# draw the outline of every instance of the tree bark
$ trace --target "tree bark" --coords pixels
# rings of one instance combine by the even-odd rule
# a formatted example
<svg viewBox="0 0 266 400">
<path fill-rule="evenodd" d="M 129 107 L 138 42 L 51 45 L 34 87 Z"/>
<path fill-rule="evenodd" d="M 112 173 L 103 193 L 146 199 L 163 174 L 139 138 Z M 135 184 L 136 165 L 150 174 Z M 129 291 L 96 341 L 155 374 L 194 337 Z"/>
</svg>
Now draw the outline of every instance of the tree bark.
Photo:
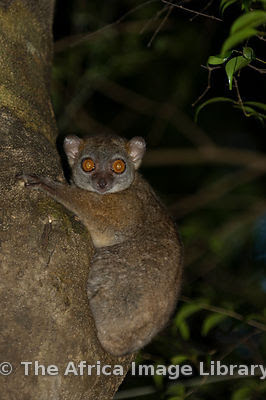
<svg viewBox="0 0 266 400">
<path fill-rule="evenodd" d="M 1 0 L 0 6 L 0 147 L 1 174 L 0 179 L 0 248 L 1 266 L 0 295 L 1 312 L 0 329 L 0 374 L 3 361 L 12 364 L 13 370 L 10 375 L 0 375 L 1 398 L 6 400 L 87 399 L 111 399 L 124 376 L 97 376 L 95 369 L 91 377 L 85 371 L 83 376 L 63 376 L 66 367 L 71 360 L 76 365 L 83 360 L 93 366 L 98 361 L 102 364 L 122 365 L 125 374 L 132 357 L 115 358 L 105 353 L 98 342 L 86 295 L 86 287 L 89 265 L 93 250 L 89 235 L 81 223 L 61 206 L 40 193 L 27 190 L 16 181 L 16 174 L 34 173 L 55 178 L 62 175 L 60 161 L 55 148 L 56 128 L 49 92 L 49 84 L 52 55 L 52 24 L 54 0 Z M 33 366 L 29 371 L 29 375 L 25 377 L 25 370 L 21 362 L 36 362 L 47 367 L 52 364 L 58 367 L 58 374 L 53 376 L 43 375 L 40 368 L 36 376 Z M 7 371 L 6 366 L 2 373 Z"/>
</svg>

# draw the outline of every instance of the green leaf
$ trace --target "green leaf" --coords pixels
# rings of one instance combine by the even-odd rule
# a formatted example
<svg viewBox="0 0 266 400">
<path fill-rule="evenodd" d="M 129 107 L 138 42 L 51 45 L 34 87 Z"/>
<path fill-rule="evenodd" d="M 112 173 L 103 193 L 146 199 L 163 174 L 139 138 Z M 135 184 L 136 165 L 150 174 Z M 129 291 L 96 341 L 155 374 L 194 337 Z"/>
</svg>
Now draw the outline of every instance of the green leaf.
<svg viewBox="0 0 266 400">
<path fill-rule="evenodd" d="M 246 13 L 238 18 L 236 20 L 233 24 L 230 31 L 230 35 L 232 35 L 238 32 L 251 29 L 259 26 L 265 23 L 266 23 L 266 12 L 261 10 L 256 10 L 258 11 L 253 11 Z"/>
<path fill-rule="evenodd" d="M 184 400 L 184 397 L 176 396 L 172 397 L 170 397 L 166 400 Z"/>
<path fill-rule="evenodd" d="M 223 63 L 230 57 L 232 52 L 228 52 L 228 53 L 224 55 L 224 57 L 219 56 L 221 55 L 211 56 L 210 56 L 207 61 L 207 64 L 216 65 L 222 64 Z"/>
<path fill-rule="evenodd" d="M 259 120 L 263 125 L 264 123 L 264 119 L 266 119 L 266 115 L 258 112 L 254 109 L 251 107 L 243 105 L 234 105 L 234 109 L 235 108 L 239 109 L 245 112 L 247 117 L 252 117 L 252 116 Z"/>
<path fill-rule="evenodd" d="M 216 326 L 226 318 L 227 318 L 226 316 L 221 314 L 215 313 L 214 313 L 210 315 L 204 320 L 201 332 L 202 336 L 206 336 L 209 332 L 210 330 Z"/>
<path fill-rule="evenodd" d="M 242 4 L 241 9 L 247 11 L 245 12 L 249 12 L 250 7 L 252 2 L 252 0 L 242 0 Z"/>
<path fill-rule="evenodd" d="M 244 104 L 242 105 L 240 105 L 239 104 L 234 106 L 236 108 L 244 110 L 242 109 L 244 109 L 246 113 L 249 113 L 248 116 L 255 115 L 256 115 L 265 119 L 266 117 L 266 115 L 263 114 L 258 112 L 258 111 L 251 107 Z"/>
<path fill-rule="evenodd" d="M 250 47 L 243 47 L 243 56 L 250 61 L 254 60 L 255 59 L 255 55 L 254 50 Z"/>
<path fill-rule="evenodd" d="M 225 10 L 231 5 L 237 2 L 237 0 L 222 0 L 220 4 L 220 9 L 222 14 L 224 14 Z"/>
<path fill-rule="evenodd" d="M 250 400 L 251 396 L 250 398 L 251 392 L 251 388 L 247 387 L 242 387 L 234 392 L 232 396 L 231 400 Z"/>
<path fill-rule="evenodd" d="M 236 108 L 244 110 L 247 114 L 247 116 L 252 116 L 250 115 L 258 114 L 258 112 L 254 109 L 251 107 L 242 105 L 238 105 L 234 107 L 236 107 Z"/>
<path fill-rule="evenodd" d="M 171 362 L 173 365 L 177 365 L 182 363 L 187 360 L 188 360 L 188 357 L 185 355 L 177 355 L 179 356 L 175 356 L 171 358 Z"/>
<path fill-rule="evenodd" d="M 253 314 L 249 314 L 245 316 L 245 320 L 247 321 L 253 319 L 264 322 L 266 322 L 265 317 L 263 315 L 255 313 L 251 313 Z"/>
<path fill-rule="evenodd" d="M 223 57 L 226 53 L 228 51 L 243 41 L 249 38 L 258 34 L 258 31 L 254 29 L 244 29 L 246 30 L 242 30 L 228 37 L 223 44 L 221 51 L 221 57 Z"/>
<path fill-rule="evenodd" d="M 248 101 L 244 102 L 244 105 L 248 105 L 256 107 L 266 112 L 266 104 L 264 103 L 257 102 L 251 101 Z"/>
<path fill-rule="evenodd" d="M 183 320 L 179 325 L 178 327 L 181 335 L 184 340 L 188 340 L 190 336 L 190 332 L 188 324 Z"/>
<path fill-rule="evenodd" d="M 158 375 L 156 373 L 153 377 L 153 380 L 157 389 L 160 390 L 162 390 L 163 386 L 163 382 L 164 378 L 163 375 Z"/>
<path fill-rule="evenodd" d="M 233 77 L 236 72 L 249 64 L 251 61 L 242 56 L 237 56 L 228 61 L 225 67 L 226 72 L 228 79 L 229 85 L 229 89 L 232 90 Z"/>
<path fill-rule="evenodd" d="M 181 384 L 176 384 L 169 386 L 167 390 L 167 394 L 171 395 L 175 395 L 179 397 L 179 398 L 183 398 L 185 394 L 185 387 Z"/>
<path fill-rule="evenodd" d="M 266 9 L 266 0 L 259 0 L 263 8 Z"/>
<path fill-rule="evenodd" d="M 210 99 L 205 102 L 199 106 L 196 110 L 195 115 L 195 120 L 197 123 L 199 113 L 204 107 L 210 104 L 220 102 L 226 102 L 235 103 L 232 99 L 223 97 L 217 97 Z"/>
<path fill-rule="evenodd" d="M 192 303 L 190 304 L 184 304 L 180 309 L 174 320 L 174 321 L 177 326 L 187 318 L 193 314 L 201 309 L 201 308 L 198 304 Z"/>
</svg>

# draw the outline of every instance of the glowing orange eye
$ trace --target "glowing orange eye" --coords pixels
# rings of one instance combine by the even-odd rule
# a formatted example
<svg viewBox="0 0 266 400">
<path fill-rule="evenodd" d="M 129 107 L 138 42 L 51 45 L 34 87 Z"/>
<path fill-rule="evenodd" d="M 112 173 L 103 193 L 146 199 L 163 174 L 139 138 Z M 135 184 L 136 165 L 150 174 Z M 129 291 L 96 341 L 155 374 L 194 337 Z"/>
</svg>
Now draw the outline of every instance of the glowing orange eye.
<svg viewBox="0 0 266 400">
<path fill-rule="evenodd" d="M 120 174 L 124 172 L 125 170 L 125 162 L 122 160 L 119 159 L 115 161 L 114 162 L 112 166 L 112 169 L 115 173 Z"/>
<path fill-rule="evenodd" d="M 95 164 L 92 159 L 84 159 L 82 162 L 82 169 L 86 172 L 90 172 L 94 170 L 95 168 Z"/>
</svg>

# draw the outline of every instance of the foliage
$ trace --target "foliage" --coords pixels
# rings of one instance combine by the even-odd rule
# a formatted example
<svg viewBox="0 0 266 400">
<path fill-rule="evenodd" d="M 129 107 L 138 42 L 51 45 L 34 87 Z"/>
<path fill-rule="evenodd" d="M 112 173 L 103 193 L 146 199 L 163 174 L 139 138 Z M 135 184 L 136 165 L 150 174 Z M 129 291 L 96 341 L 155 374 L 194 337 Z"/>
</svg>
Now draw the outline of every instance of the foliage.
<svg viewBox="0 0 266 400">
<path fill-rule="evenodd" d="M 225 39 L 219 55 L 213 56 L 209 56 L 207 63 L 210 69 L 212 65 L 224 67 L 227 77 L 230 91 L 232 90 L 234 81 L 237 91 L 237 96 L 236 100 L 230 100 L 233 104 L 241 109 L 246 117 L 252 116 L 263 122 L 266 116 L 264 103 L 261 104 L 262 112 L 260 112 L 249 104 L 244 104 L 239 94 L 237 78 L 235 78 L 240 76 L 240 70 L 252 65 L 257 62 L 266 65 L 266 62 L 256 57 L 254 48 L 246 44 L 254 37 L 262 41 L 266 33 L 259 30 L 260 26 L 265 26 L 266 20 L 265 1 L 243 0 L 245 1 L 229 0 L 221 0 L 220 5 L 222 15 L 229 7 L 238 3 L 241 7 L 242 14 L 236 18 L 231 27 L 228 37 Z M 196 119 L 200 110 L 212 101 L 206 101 L 197 108 L 196 115 Z M 259 73 L 264 71 L 256 67 L 255 67 Z M 238 47 L 245 41 L 245 45 L 241 48 Z M 254 6 L 262 8 L 254 10 Z M 256 47 L 256 42 L 253 42 L 253 46 Z M 219 101 L 217 97 L 214 101 Z M 251 102 L 255 105 L 255 101 Z"/>
</svg>

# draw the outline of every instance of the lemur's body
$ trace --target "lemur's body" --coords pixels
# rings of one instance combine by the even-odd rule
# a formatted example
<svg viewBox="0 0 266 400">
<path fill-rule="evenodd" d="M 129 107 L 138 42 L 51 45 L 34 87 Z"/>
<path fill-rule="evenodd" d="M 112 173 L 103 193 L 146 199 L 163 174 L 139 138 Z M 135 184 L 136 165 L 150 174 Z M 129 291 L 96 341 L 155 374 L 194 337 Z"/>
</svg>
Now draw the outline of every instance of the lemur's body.
<svg viewBox="0 0 266 400">
<path fill-rule="evenodd" d="M 74 184 L 70 185 L 54 182 L 46 178 L 23 175 L 26 186 L 42 190 L 78 216 L 89 232 L 95 247 L 95 253 L 91 265 L 88 282 L 88 298 L 95 321 L 98 337 L 104 349 L 115 355 L 121 355 L 135 351 L 144 346 L 167 322 L 175 306 L 180 285 L 182 267 L 181 246 L 174 225 L 149 185 L 136 171 L 140 163 L 145 150 L 145 141 L 141 138 L 134 138 L 127 143 L 123 138 L 100 135 L 95 137 L 90 137 L 84 141 L 74 136 L 70 136 L 65 139 L 64 147 L 71 167 Z"/>
</svg>

